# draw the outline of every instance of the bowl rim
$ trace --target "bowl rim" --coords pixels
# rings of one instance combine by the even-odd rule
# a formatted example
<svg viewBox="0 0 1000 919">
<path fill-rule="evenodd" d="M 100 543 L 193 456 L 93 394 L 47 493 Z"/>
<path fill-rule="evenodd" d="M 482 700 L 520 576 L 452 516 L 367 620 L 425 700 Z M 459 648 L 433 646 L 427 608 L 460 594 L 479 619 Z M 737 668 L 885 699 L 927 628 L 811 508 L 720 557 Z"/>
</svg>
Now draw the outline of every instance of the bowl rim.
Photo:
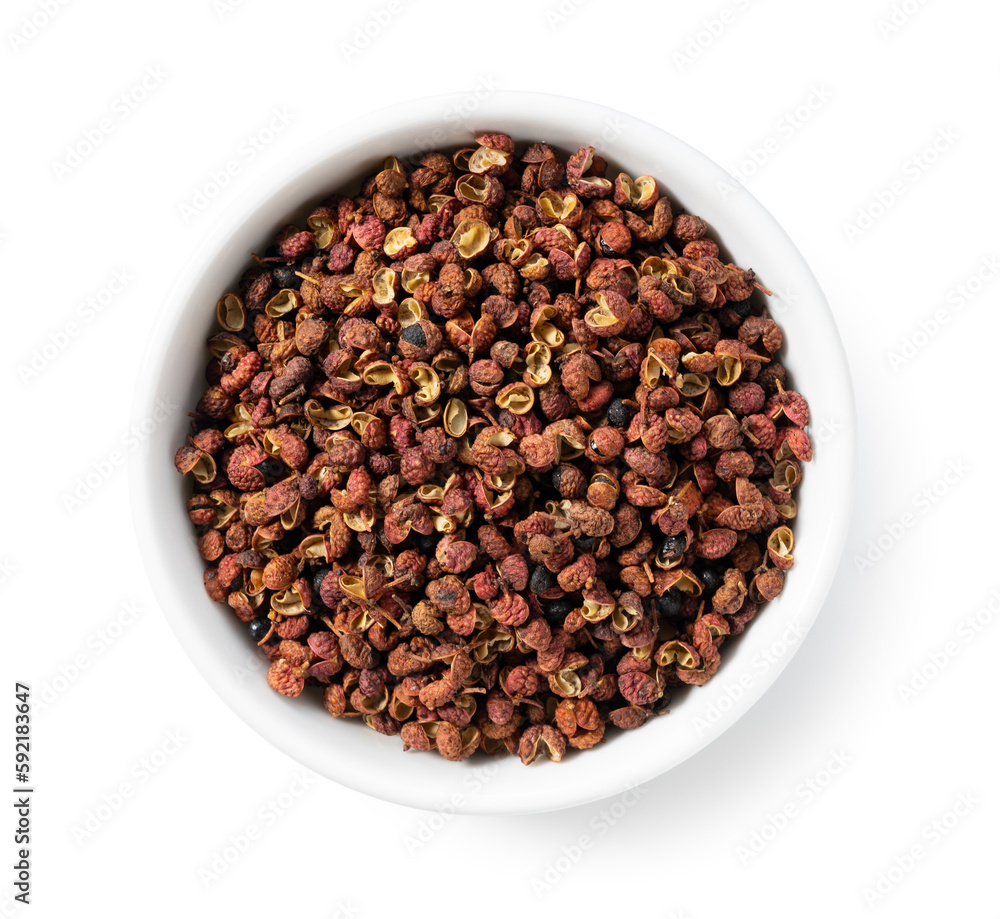
<svg viewBox="0 0 1000 919">
<path fill-rule="evenodd" d="M 143 441 L 127 465 L 133 522 L 147 576 L 170 628 L 202 676 L 235 714 L 264 739 L 302 764 L 340 784 L 387 801 L 427 810 L 455 805 L 455 794 L 462 794 L 461 813 L 486 815 L 546 812 L 613 796 L 670 770 L 709 744 L 744 714 L 777 679 L 817 617 L 840 563 L 850 522 L 856 472 L 856 412 L 849 367 L 833 314 L 804 258 L 774 217 L 741 184 L 722 200 L 720 229 L 727 248 L 734 230 L 749 225 L 785 258 L 799 294 L 811 307 L 808 332 L 826 345 L 822 360 L 828 390 L 823 394 L 839 429 L 833 442 L 816 451 L 831 456 L 822 478 L 826 487 L 836 487 L 838 500 L 829 502 L 824 520 L 809 520 L 818 555 L 810 565 L 811 579 L 790 577 L 788 590 L 766 610 L 786 599 L 786 618 L 757 632 L 761 639 L 793 632 L 790 648 L 732 698 L 744 678 L 713 689 L 727 667 L 697 691 L 703 703 L 684 700 L 689 712 L 663 719 L 678 733 L 656 747 L 651 724 L 634 733 L 648 737 L 645 759 L 606 755 L 612 744 L 602 744 L 603 771 L 580 765 L 597 752 L 543 770 L 515 764 L 531 782 L 509 778 L 496 783 L 493 760 L 453 764 L 432 756 L 436 768 L 407 769 L 418 780 L 387 782 L 404 761 L 394 757 L 392 765 L 358 756 L 339 758 L 322 744 L 278 727 L 269 702 L 221 677 L 219 662 L 190 609 L 192 588 L 169 576 L 165 563 L 178 548 L 158 516 L 163 494 L 156 481 L 164 457 L 153 449 L 158 433 Z M 600 126 L 621 125 L 645 141 L 654 140 L 670 155 L 670 171 L 697 178 L 695 192 L 676 196 L 670 183 L 651 172 L 674 201 L 707 192 L 706 182 L 735 184 L 731 176 L 697 150 L 655 125 L 605 106 L 569 97 L 530 92 L 494 91 L 480 99 L 472 92 L 436 95 L 393 105 L 338 125 L 275 164 L 229 202 L 191 247 L 192 253 L 174 281 L 147 340 L 133 402 L 133 417 L 146 416 L 161 397 L 171 355 L 169 344 L 192 314 L 195 290 L 222 260 L 246 265 L 248 252 L 232 244 L 233 237 L 253 225 L 262 239 L 272 222 L 260 217 L 290 199 L 300 211 L 316 194 L 303 178 L 350 149 L 376 144 L 390 132 L 405 131 L 419 149 L 421 134 L 477 132 L 528 123 L 531 127 L 513 132 L 521 140 L 533 129 L 539 138 L 552 128 L 552 111 L 559 111 L 559 125 L 584 126 L 579 134 L 596 139 Z M 609 139 L 602 135 L 611 160 L 627 159 L 646 147 L 618 144 L 619 134 Z M 441 129 L 442 114 L 467 109 L 472 98 L 477 102 L 466 118 L 447 118 L 451 129 Z M 755 629 L 768 620 L 764 612 L 739 640 L 756 645 Z M 815 474 L 816 462 L 807 469 L 803 489 Z M 799 604 L 787 610 L 792 585 Z M 215 606 L 195 583 L 204 604 Z M 800 376 L 793 359 L 790 373 Z"/>
</svg>

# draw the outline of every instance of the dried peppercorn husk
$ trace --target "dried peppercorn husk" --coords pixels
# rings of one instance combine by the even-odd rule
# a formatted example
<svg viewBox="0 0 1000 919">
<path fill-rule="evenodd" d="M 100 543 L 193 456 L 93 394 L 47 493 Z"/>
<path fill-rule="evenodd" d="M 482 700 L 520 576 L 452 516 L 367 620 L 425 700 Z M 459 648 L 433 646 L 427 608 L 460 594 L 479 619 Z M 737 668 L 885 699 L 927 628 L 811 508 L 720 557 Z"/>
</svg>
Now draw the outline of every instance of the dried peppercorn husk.
<svg viewBox="0 0 1000 919">
<path fill-rule="evenodd" d="M 793 562 L 795 490 L 812 455 L 808 405 L 778 357 L 784 341 L 752 272 L 728 261 L 706 220 L 674 208 L 654 177 L 613 173 L 592 146 L 565 154 L 545 144 L 518 145 L 504 133 L 486 132 L 461 151 L 433 151 L 407 163 L 390 155 L 354 195 L 329 195 L 277 239 L 213 305 L 221 331 L 210 338 L 206 385 L 192 412 L 192 432 L 173 459 L 192 486 L 186 510 L 196 529 L 207 594 L 243 621 L 269 661 L 268 682 L 280 695 L 318 699 L 330 714 L 402 739 L 403 746 L 460 761 L 477 753 L 517 755 L 524 763 L 561 759 L 601 743 L 609 730 L 632 730 L 666 711 L 672 686 L 704 684 L 719 670 L 725 645 L 780 593 Z"/>
</svg>

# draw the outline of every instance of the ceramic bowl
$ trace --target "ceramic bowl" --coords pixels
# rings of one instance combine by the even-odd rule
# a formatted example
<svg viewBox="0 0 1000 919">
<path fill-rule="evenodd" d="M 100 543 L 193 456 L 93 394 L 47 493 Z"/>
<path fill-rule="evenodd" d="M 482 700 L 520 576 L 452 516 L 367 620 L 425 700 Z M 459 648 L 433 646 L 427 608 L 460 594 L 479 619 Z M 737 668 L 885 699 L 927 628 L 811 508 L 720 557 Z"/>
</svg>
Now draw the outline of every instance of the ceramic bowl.
<svg viewBox="0 0 1000 919">
<path fill-rule="evenodd" d="M 155 429 L 129 468 L 136 531 L 156 598 L 186 653 L 234 713 L 261 736 L 309 768 L 341 784 L 385 800 L 431 810 L 445 806 L 476 814 L 527 813 L 559 809 L 611 796 L 671 769 L 706 746 L 743 715 L 774 681 L 797 650 L 821 608 L 839 562 L 847 529 L 854 483 L 855 415 L 848 367 L 832 314 L 806 262 L 770 213 L 716 164 L 661 128 L 599 105 L 555 96 L 514 92 L 429 98 L 379 111 L 333 130 L 274 169 L 229 206 L 203 240 L 191 242 L 192 257 L 163 308 L 138 383 L 134 417 L 153 416 L 158 404 L 180 406 Z M 611 163 L 609 174 L 653 175 L 676 204 L 705 218 L 737 264 L 754 268 L 762 283 L 795 295 L 773 300 L 770 308 L 785 332 L 786 362 L 795 386 L 810 399 L 815 454 L 796 496 L 801 512 L 795 522 L 796 560 L 781 597 L 767 605 L 740 638 L 724 645 L 722 666 L 712 681 L 677 698 L 669 713 L 632 732 L 612 731 L 600 746 L 555 764 L 544 760 L 525 768 L 515 757 L 480 757 L 456 765 L 434 754 L 403 753 L 400 738 L 382 736 L 358 723 L 332 720 L 316 697 L 285 698 L 267 687 L 264 660 L 237 619 L 207 597 L 202 586 L 203 567 L 184 506 L 191 485 L 173 469 L 172 457 L 188 431 L 186 414 L 201 392 L 206 353 L 203 344 L 214 328 L 215 302 L 238 281 L 252 251 L 262 251 L 279 227 L 298 219 L 318 200 L 379 168 L 385 156 L 464 146 L 484 130 L 504 131 L 519 141 L 545 141 L 569 152 L 590 143 Z"/>
</svg>

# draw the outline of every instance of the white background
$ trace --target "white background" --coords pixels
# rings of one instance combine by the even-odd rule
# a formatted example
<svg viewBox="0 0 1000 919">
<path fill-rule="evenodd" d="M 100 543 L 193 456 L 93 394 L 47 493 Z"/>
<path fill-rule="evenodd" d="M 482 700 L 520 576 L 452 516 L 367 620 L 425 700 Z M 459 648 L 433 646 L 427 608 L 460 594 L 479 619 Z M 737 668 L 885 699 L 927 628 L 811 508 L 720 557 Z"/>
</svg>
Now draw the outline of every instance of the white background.
<svg viewBox="0 0 1000 919">
<path fill-rule="evenodd" d="M 116 0 L 35 3 L 8 0 L 0 16 L 3 127 L 0 226 L 5 390 L 0 595 L 5 621 L 0 717 L 13 724 L 13 680 L 31 684 L 36 704 L 33 732 L 33 905 L 12 908 L 13 808 L 3 807 L 2 913 L 54 918 L 71 910 L 110 916 L 307 916 L 638 914 L 660 918 L 994 915 L 998 804 L 995 658 L 1000 648 L 1000 578 L 995 567 L 997 299 L 997 232 L 996 5 L 970 0 L 805 4 L 791 0 L 696 0 L 686 3 L 509 0 L 503 3 L 186 0 L 156 6 Z M 76 504 L 77 481 L 130 443 L 130 401 L 148 332 L 176 272 L 229 202 L 302 144 L 360 113 L 414 96 L 490 88 L 538 90 L 584 97 L 644 118 L 674 133 L 738 175 L 794 238 L 828 295 L 850 358 L 859 406 L 859 482 L 845 556 L 828 601 L 808 639 L 771 691 L 733 728 L 692 759 L 641 789 L 641 796 L 534 817 L 484 818 L 419 812 L 369 799 L 310 774 L 256 736 L 217 700 L 171 636 L 134 547 L 124 464 Z M 212 202 L 196 197 L 231 160 L 239 168 Z M 129 280 L 117 294 L 102 293 L 117 272 Z"/>
</svg>

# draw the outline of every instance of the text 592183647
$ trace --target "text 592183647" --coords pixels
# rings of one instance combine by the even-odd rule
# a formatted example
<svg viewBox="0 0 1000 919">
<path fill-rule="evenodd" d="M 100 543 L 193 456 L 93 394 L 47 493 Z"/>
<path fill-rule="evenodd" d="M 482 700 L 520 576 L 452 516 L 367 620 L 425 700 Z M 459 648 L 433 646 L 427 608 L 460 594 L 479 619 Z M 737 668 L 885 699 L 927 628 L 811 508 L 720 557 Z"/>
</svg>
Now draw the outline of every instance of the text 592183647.
<svg viewBox="0 0 1000 919">
<path fill-rule="evenodd" d="M 25 904 L 30 904 L 31 878 L 30 844 L 31 840 L 31 809 L 33 788 L 29 787 L 31 762 L 30 757 L 31 726 L 30 719 L 30 686 L 19 682 L 15 686 L 15 779 L 14 798 L 15 823 L 14 840 L 17 847 L 13 886 L 19 891 L 14 898 Z"/>
</svg>

